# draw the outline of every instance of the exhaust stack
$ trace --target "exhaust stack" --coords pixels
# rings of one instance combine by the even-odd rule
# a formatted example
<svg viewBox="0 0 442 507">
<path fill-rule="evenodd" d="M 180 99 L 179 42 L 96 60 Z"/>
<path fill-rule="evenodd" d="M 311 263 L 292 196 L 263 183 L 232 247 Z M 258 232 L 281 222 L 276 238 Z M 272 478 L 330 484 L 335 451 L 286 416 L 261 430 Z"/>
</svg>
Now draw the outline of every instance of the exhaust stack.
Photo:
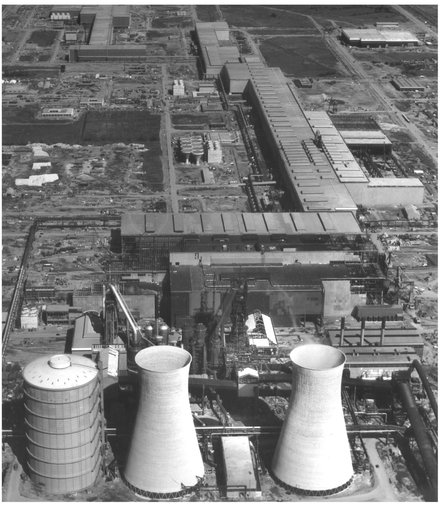
<svg viewBox="0 0 442 507">
<path fill-rule="evenodd" d="M 272 465 L 273 473 L 277 480 L 301 494 L 315 496 L 331 495 L 343 490 L 350 484 L 353 473 L 351 455 L 341 401 L 341 381 L 345 355 L 339 350 L 329 346 L 316 344 L 310 344 L 297 347 L 289 355 L 293 363 L 293 377 L 292 392 L 286 416 L 275 452 Z"/>
<path fill-rule="evenodd" d="M 189 369 L 192 358 L 190 354 L 183 349 L 166 345 L 159 347 L 150 347 L 142 350 L 134 357 L 139 370 L 140 386 L 139 405 L 124 475 L 127 486 L 140 496 L 154 498 L 173 498 L 178 497 L 196 488 L 204 474 L 204 468 L 191 413 L 188 395 L 188 379 Z"/>
</svg>

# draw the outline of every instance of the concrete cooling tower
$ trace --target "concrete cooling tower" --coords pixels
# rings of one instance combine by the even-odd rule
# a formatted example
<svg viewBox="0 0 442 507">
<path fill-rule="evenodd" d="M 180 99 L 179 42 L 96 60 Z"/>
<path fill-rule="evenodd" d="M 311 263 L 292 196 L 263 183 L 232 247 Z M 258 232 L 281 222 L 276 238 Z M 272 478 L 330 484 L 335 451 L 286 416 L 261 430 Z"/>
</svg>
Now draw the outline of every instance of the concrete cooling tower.
<svg viewBox="0 0 442 507">
<path fill-rule="evenodd" d="M 124 475 L 127 485 L 139 496 L 154 498 L 173 498 L 183 495 L 198 486 L 199 480 L 204 474 L 204 467 L 191 414 L 188 393 L 188 379 L 189 369 L 192 358 L 188 352 L 180 348 L 169 346 L 159 346 L 142 349 L 134 358 L 139 369 L 140 381 L 140 394 L 139 405 Z"/>
<path fill-rule="evenodd" d="M 99 475 L 102 462 L 101 446 L 102 442 L 102 416 L 100 402 L 100 388 L 97 365 L 89 359 L 80 356 L 56 355 L 38 358 L 24 368 L 23 373 L 27 463 L 30 478 L 36 483 L 42 485 L 47 493 L 62 494 L 77 491 L 91 486 Z"/>
<path fill-rule="evenodd" d="M 272 466 L 274 477 L 301 494 L 319 496 L 334 494 L 344 489 L 350 484 L 353 473 L 351 455 L 341 401 L 341 381 L 345 355 L 337 349 L 326 345 L 313 344 L 300 346 L 291 351 L 290 358 L 293 363 L 293 377 L 292 392 L 286 416 L 273 459 Z"/>
</svg>

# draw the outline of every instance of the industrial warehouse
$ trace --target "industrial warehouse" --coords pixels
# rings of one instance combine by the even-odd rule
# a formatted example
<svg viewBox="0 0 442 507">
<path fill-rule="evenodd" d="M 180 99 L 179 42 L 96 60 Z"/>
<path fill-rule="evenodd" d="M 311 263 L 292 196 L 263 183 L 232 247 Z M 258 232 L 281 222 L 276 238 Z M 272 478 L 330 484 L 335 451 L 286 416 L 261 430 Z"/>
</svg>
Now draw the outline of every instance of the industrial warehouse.
<svg viewBox="0 0 442 507">
<path fill-rule="evenodd" d="M 438 55 L 435 6 L 209 5 L 7 5 L 3 10 L 3 306 L 2 311 L 3 500 L 20 502 L 155 501 L 217 502 L 374 501 L 438 501 L 437 424 L 437 143 L 433 140 L 435 88 L 432 66 Z M 403 62 L 386 70 L 384 62 Z M 417 105 L 426 111 L 411 115 Z"/>
</svg>

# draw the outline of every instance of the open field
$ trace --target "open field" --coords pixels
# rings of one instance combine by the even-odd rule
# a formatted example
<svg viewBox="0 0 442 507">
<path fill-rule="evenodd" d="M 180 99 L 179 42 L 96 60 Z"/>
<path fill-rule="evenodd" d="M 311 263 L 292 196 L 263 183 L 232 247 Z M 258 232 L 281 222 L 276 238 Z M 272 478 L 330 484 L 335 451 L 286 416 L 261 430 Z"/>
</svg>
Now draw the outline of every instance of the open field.
<svg viewBox="0 0 442 507">
<path fill-rule="evenodd" d="M 31 36 L 27 42 L 36 44 L 40 47 L 44 47 L 51 46 L 55 40 L 58 32 L 54 31 L 36 31 L 32 32 Z"/>
<path fill-rule="evenodd" d="M 260 47 L 261 52 L 269 66 L 274 67 L 280 67 L 283 72 L 288 75 L 298 77 L 342 76 L 346 75 L 336 59 L 320 37 L 274 37 L 263 41 Z"/>
<path fill-rule="evenodd" d="M 318 21 L 323 21 L 331 19 L 338 23 L 349 26 L 356 26 L 369 25 L 381 20 L 384 21 L 393 21 L 402 22 L 407 20 L 390 6 L 378 5 L 318 5 L 309 6 L 307 5 L 285 5 L 279 7 L 289 12 L 302 14 L 312 16 Z"/>
<path fill-rule="evenodd" d="M 196 9 L 197 13 L 198 19 L 203 22 L 209 22 L 218 21 L 219 17 L 215 5 L 198 5 Z"/>
<path fill-rule="evenodd" d="M 152 27 L 155 29 L 170 28 L 174 27 L 181 28 L 189 28 L 193 26 L 192 18 L 183 16 L 167 16 L 155 18 L 152 22 Z"/>
<path fill-rule="evenodd" d="M 143 111 L 109 111 L 105 112 L 93 111 L 88 112 L 78 120 L 74 122 L 57 121 L 45 122 L 27 119 L 23 121 L 22 114 L 27 112 L 17 110 L 16 122 L 21 118 L 21 123 L 15 123 L 13 118 L 4 115 L 3 134 L 3 144 L 7 145 L 14 144 L 23 144 L 39 142 L 50 144 L 60 143 L 73 144 L 90 144 L 101 145 L 119 142 L 126 143 L 144 143 L 150 145 L 159 142 L 158 136 L 160 119 L 159 115 L 153 115 Z"/>
<path fill-rule="evenodd" d="M 43 77 L 55 77 L 59 76 L 60 72 L 60 65 L 44 67 L 40 66 L 12 66 L 4 65 L 2 68 L 3 73 L 3 77 L 7 79 L 13 78 L 24 79 L 37 79 Z"/>
<path fill-rule="evenodd" d="M 233 6 L 223 5 L 221 9 L 226 21 L 229 25 L 247 27 L 287 28 L 298 29 L 309 28 L 313 28 L 311 21 L 307 18 L 296 13 L 288 12 L 287 6 L 276 6 L 254 5 L 252 9 L 250 5 L 237 5 Z"/>
<path fill-rule="evenodd" d="M 438 67 L 437 62 L 438 56 L 436 51 L 419 49 L 415 50 L 384 49 L 378 50 L 358 50 L 352 49 L 352 56 L 362 62 L 367 63 L 377 67 L 381 65 L 385 66 L 388 72 L 413 77 L 419 76 L 436 77 Z"/>
<path fill-rule="evenodd" d="M 432 5 L 407 5 L 406 10 L 408 11 L 419 19 L 423 21 L 428 23 L 433 26 L 438 27 L 438 6 L 436 3 Z"/>
<path fill-rule="evenodd" d="M 330 98 L 333 98 L 337 102 L 338 112 L 359 112 L 365 110 L 373 111 L 379 109 L 379 103 L 367 90 L 365 84 L 347 79 L 346 80 L 340 79 L 321 79 L 319 80 L 314 80 L 312 84 L 312 88 L 297 88 L 297 93 L 304 107 L 309 110 L 328 110 Z"/>
</svg>

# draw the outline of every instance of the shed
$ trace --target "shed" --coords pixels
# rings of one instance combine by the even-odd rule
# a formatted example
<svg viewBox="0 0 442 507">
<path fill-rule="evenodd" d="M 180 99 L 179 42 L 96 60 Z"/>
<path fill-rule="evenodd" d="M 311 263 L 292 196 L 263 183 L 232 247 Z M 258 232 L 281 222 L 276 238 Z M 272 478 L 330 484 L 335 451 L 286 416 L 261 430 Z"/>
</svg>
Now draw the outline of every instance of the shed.
<svg viewBox="0 0 442 507">
<path fill-rule="evenodd" d="M 221 437 L 221 443 L 223 458 L 223 465 L 225 477 L 225 481 L 226 495 L 228 499 L 236 499 L 241 497 L 250 498 L 256 498 L 261 497 L 261 493 L 258 475 L 255 460 L 253 459 L 250 441 L 247 436 L 241 436 L 227 437 Z"/>
</svg>

